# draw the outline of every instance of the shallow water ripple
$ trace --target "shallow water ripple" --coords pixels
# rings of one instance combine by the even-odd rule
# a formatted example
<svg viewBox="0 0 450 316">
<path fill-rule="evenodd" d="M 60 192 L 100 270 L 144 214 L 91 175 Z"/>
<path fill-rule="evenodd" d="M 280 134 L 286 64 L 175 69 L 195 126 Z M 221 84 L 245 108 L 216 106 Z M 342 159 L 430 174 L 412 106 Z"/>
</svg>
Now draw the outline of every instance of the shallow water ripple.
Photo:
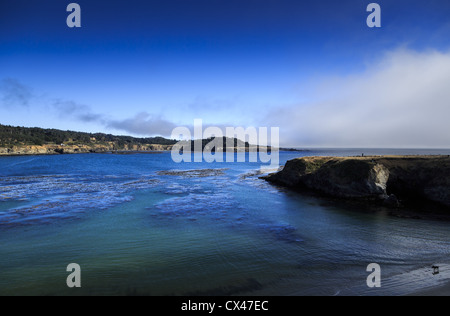
<svg viewBox="0 0 450 316">
<path fill-rule="evenodd" d="M 118 204 L 133 200 L 132 192 L 154 187 L 159 181 L 150 177 L 132 178 L 128 177 L 96 176 L 92 175 L 80 176 L 45 175 L 45 176 L 11 177 L 0 177 L 0 202 L 13 201 L 22 205 L 4 210 L 0 214 L 0 226 L 11 226 L 44 223 L 51 219 L 74 217 L 86 211 L 94 209 L 103 210 Z"/>
</svg>

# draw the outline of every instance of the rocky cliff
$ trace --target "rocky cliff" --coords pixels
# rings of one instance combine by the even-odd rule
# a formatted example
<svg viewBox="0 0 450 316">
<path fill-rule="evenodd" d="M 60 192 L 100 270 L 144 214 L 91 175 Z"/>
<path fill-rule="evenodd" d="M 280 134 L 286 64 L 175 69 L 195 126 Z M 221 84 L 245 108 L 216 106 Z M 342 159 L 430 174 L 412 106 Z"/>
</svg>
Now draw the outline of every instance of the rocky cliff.
<svg viewBox="0 0 450 316">
<path fill-rule="evenodd" d="M 64 154 L 94 153 L 116 152 L 118 150 L 112 142 L 111 144 L 98 145 L 44 145 L 40 146 L 36 145 L 31 145 L 13 146 L 8 148 L 0 147 L 0 156 L 15 155 L 41 155 Z M 137 144 L 139 145 L 125 145 L 121 152 L 132 151 L 138 152 L 141 151 L 164 151 L 172 149 L 172 145 L 165 145 L 155 144 L 143 145 Z"/>
<path fill-rule="evenodd" d="M 377 201 L 383 201 L 385 205 L 398 206 L 403 201 L 428 201 L 437 203 L 450 208 L 450 158 L 446 156 L 386 156 L 384 157 L 349 157 L 345 158 L 331 157 L 307 157 L 288 161 L 281 171 L 263 178 L 268 181 L 300 190 L 310 190 L 333 197 L 349 199 L 365 199 Z"/>
</svg>

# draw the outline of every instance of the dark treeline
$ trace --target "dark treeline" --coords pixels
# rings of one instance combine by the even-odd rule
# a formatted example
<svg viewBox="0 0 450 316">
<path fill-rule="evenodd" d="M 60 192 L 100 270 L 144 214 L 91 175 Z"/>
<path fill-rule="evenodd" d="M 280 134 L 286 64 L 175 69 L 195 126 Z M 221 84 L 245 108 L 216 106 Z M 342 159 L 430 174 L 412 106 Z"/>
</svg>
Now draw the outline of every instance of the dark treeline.
<svg viewBox="0 0 450 316">
<path fill-rule="evenodd" d="M 216 138 L 218 139 L 211 138 L 203 139 L 201 140 L 202 144 L 202 149 L 204 149 L 208 144 L 212 147 L 216 145 L 223 148 L 226 148 L 229 143 L 232 147 L 237 147 L 246 148 L 250 147 L 248 142 L 244 142 L 235 138 L 231 138 L 223 137 L 221 138 Z M 195 152 L 195 145 L 196 141 L 191 141 L 191 150 Z"/>
<path fill-rule="evenodd" d="M 196 142 L 201 142 L 201 148 L 203 151 L 206 147 L 210 147 L 208 149 L 214 152 L 219 148 L 224 151 L 228 148 L 234 148 L 237 150 L 248 150 L 252 148 L 258 151 L 261 147 L 256 145 L 250 145 L 249 142 L 245 142 L 241 140 L 236 138 L 219 137 L 217 138 L 210 138 L 198 140 L 184 141 L 179 144 L 181 145 L 190 145 L 191 151 L 193 152 L 198 151 L 196 147 L 198 143 Z M 270 146 L 267 146 L 267 150 L 271 151 Z M 266 146 L 262 146 L 262 147 L 266 147 Z"/>
<path fill-rule="evenodd" d="M 6 126 L 0 124 L 0 147 L 8 147 L 16 145 L 27 145 L 64 144 L 84 145 L 108 143 L 113 142 L 120 148 L 124 147 L 126 145 L 134 145 L 138 144 L 143 145 L 147 144 L 172 145 L 176 143 L 176 140 L 171 140 L 161 137 L 141 138 L 137 138 L 129 136 L 115 136 L 110 134 L 96 133 L 89 133 L 69 131 L 65 131 L 54 129 L 31 128 Z"/>
</svg>

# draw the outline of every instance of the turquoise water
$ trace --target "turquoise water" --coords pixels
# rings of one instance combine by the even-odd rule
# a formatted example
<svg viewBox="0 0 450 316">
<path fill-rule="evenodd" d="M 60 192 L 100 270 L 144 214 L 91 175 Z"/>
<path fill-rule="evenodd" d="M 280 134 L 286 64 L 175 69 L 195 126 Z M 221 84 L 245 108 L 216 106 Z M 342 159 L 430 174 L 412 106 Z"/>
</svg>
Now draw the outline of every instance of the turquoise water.
<svg viewBox="0 0 450 316">
<path fill-rule="evenodd" d="M 255 172 L 260 166 L 256 163 L 204 163 L 174 164 L 169 153 L 124 155 L 102 154 L 21 157 L 0 157 L 0 295 L 292 295 L 373 295 L 386 294 L 401 295 L 440 285 L 450 280 L 450 238 L 448 222 L 394 218 L 383 212 L 364 212 L 316 198 L 303 196 L 271 185 L 259 179 Z M 361 155 L 360 150 L 328 150 L 304 152 L 281 152 L 281 163 L 293 158 L 306 155 Z M 382 288 L 373 290 L 366 287 L 366 266 L 371 263 L 379 263 L 382 269 Z M 66 266 L 77 262 L 81 267 L 82 288 L 71 289 L 66 286 Z M 366 150 L 365 154 L 397 154 L 450 153 L 446 151 L 406 151 Z M 441 273 L 434 277 L 430 271 L 432 264 L 441 265 Z"/>
</svg>

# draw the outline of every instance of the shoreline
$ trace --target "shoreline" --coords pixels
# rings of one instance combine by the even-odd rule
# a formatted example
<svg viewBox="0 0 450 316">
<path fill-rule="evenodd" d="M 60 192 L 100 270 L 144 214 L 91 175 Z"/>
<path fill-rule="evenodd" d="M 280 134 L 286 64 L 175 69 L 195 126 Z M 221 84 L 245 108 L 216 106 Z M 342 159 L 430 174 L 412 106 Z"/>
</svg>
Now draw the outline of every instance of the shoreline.
<svg viewBox="0 0 450 316">
<path fill-rule="evenodd" d="M 39 156 L 52 156 L 71 155 L 94 154 L 113 154 L 120 155 L 143 154 L 160 154 L 168 152 L 170 152 L 170 150 L 155 150 L 153 151 L 110 151 L 100 152 L 102 151 L 96 152 L 82 152 L 60 153 L 56 153 L 58 152 L 50 153 L 32 153 L 14 154 L 16 153 L 10 154 L 0 154 L 0 158 L 5 157 L 16 157 Z"/>
<path fill-rule="evenodd" d="M 144 150 L 97 150 L 93 149 L 85 150 L 75 150 L 65 151 L 66 147 L 54 146 L 49 148 L 46 152 L 38 151 L 30 151 L 24 150 L 25 152 L 5 152 L 6 148 L 0 148 L 0 157 L 10 157 L 33 156 L 52 156 L 65 155 L 88 154 L 120 154 L 124 155 L 129 154 L 151 154 L 164 153 L 171 152 L 172 148 L 166 149 Z M 301 150 L 286 148 L 280 148 L 278 152 L 309 152 L 309 150 Z M 244 152 L 239 148 L 235 148 L 234 151 L 236 153 L 241 153 L 248 152 L 248 148 Z M 157 145 L 160 146 L 166 146 L 164 145 Z M 192 153 L 196 153 L 194 150 Z"/>
</svg>

